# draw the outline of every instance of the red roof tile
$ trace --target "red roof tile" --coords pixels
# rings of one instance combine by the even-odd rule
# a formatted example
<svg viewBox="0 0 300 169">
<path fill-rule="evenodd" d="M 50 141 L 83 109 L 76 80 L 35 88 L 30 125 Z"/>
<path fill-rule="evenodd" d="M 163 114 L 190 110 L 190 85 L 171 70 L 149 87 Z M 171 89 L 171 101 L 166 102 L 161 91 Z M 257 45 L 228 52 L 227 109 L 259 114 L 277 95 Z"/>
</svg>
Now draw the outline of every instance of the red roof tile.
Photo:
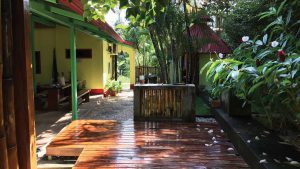
<svg viewBox="0 0 300 169">
<path fill-rule="evenodd" d="M 221 53 L 226 54 L 231 53 L 231 49 L 230 48 L 214 31 L 205 23 L 201 23 L 197 24 L 194 24 L 194 25 L 190 27 L 190 32 L 193 39 L 193 43 L 196 47 L 200 46 L 197 50 L 198 53 Z"/>
<path fill-rule="evenodd" d="M 121 38 L 110 25 L 99 20 L 94 20 L 90 22 L 90 23 L 97 27 L 102 31 L 106 33 L 119 42 L 124 44 L 129 45 L 133 47 L 135 47 L 135 44 L 131 42 L 126 41 Z M 84 10 L 83 9 L 83 4 L 79 1 L 81 0 L 72 0 L 72 2 L 70 2 L 67 0 L 58 0 L 58 4 L 59 3 L 63 5 L 74 12 L 80 15 L 83 15 Z"/>
</svg>

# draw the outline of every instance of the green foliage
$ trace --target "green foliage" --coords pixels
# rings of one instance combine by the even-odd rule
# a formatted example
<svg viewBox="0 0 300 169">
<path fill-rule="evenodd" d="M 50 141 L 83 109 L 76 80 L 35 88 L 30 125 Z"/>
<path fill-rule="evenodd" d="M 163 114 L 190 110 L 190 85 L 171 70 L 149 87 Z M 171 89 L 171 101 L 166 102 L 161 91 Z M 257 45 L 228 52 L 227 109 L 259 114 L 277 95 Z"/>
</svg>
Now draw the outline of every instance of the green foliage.
<svg viewBox="0 0 300 169">
<path fill-rule="evenodd" d="M 295 17 L 299 15 L 291 15 L 293 12 L 291 5 L 297 5 L 296 1 L 285 1 L 279 4 L 277 8 L 271 8 L 267 11 L 259 15 L 262 20 L 268 17 L 274 17 L 274 21 L 267 25 L 265 31 L 271 30 L 268 33 L 243 43 L 236 48 L 230 58 L 221 60 L 211 61 L 202 69 L 208 67 L 207 78 L 213 85 L 212 93 L 219 97 L 223 90 L 231 89 L 238 98 L 251 105 L 252 111 L 266 115 L 269 127 L 279 130 L 283 129 L 288 124 L 294 124 L 300 121 L 300 65 L 299 42 L 299 34 L 300 24 Z"/>
<path fill-rule="evenodd" d="M 122 85 L 120 81 L 108 81 L 105 85 L 104 89 L 109 92 L 119 92 L 117 93 L 121 92 L 122 88 Z"/>
<path fill-rule="evenodd" d="M 84 16 L 90 20 L 94 20 L 101 19 L 104 23 L 105 21 L 105 16 L 109 11 L 110 10 L 116 8 L 114 7 L 118 7 L 121 9 L 127 9 L 126 14 L 126 18 L 130 19 L 132 23 L 136 24 L 137 23 L 141 26 L 145 27 L 150 24 L 154 23 L 154 19 L 157 13 L 163 11 L 164 11 L 165 5 L 166 7 L 169 2 L 169 0 L 81 0 L 81 1 L 84 5 Z"/>
<path fill-rule="evenodd" d="M 136 58 L 136 65 L 152 66 L 156 66 L 158 65 L 157 60 L 151 39 L 149 33 L 148 29 L 142 27 L 138 27 L 132 24 L 126 25 L 122 24 L 118 24 L 116 27 L 117 32 L 121 34 L 123 38 L 136 44 L 138 51 L 138 55 Z"/>
<path fill-rule="evenodd" d="M 204 116 L 211 115 L 210 111 L 210 107 L 205 104 L 203 100 L 199 97 L 196 97 L 195 103 L 196 101 L 196 106 L 195 111 L 196 109 L 196 115 Z"/>
<path fill-rule="evenodd" d="M 129 77 L 130 75 L 130 61 L 128 53 L 122 53 L 121 55 L 121 52 L 118 56 L 117 63 L 118 74 L 122 76 L 126 76 Z"/>
<path fill-rule="evenodd" d="M 270 5 L 267 0 L 235 0 L 236 4 L 232 6 L 229 10 L 229 11 L 224 17 L 223 25 L 224 31 L 222 35 L 224 39 L 225 40 L 234 48 L 238 46 L 241 42 L 241 37 L 245 35 L 247 32 L 247 36 L 254 37 L 257 33 L 262 31 L 266 25 L 266 22 L 261 21 L 257 15 L 258 14 L 264 11 L 269 8 Z"/>
</svg>

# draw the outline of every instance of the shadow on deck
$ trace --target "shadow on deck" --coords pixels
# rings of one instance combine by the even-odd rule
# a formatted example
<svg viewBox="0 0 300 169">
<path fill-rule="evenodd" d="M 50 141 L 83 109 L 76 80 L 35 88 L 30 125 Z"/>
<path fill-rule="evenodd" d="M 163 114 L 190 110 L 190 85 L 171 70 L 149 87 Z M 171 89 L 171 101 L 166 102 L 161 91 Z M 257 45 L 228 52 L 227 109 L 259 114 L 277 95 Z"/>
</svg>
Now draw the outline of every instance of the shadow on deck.
<svg viewBox="0 0 300 169">
<path fill-rule="evenodd" d="M 58 134 L 46 148 L 46 154 L 49 156 L 79 156 L 74 168 L 76 169 L 101 168 L 220 168 L 224 169 L 245 168 L 249 168 L 242 158 L 236 154 L 232 145 L 216 123 L 178 123 L 156 122 L 136 122 L 129 120 L 123 122 L 119 122 L 111 120 L 79 120 L 73 122 Z"/>
</svg>

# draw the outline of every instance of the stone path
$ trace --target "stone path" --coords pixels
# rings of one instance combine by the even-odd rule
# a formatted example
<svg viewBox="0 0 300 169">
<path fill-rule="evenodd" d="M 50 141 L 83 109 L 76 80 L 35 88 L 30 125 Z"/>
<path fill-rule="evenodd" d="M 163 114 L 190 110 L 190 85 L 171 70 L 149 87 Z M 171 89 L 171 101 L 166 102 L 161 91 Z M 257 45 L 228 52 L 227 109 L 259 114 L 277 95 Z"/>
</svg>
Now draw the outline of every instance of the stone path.
<svg viewBox="0 0 300 169">
<path fill-rule="evenodd" d="M 119 93 L 117 97 L 108 97 L 104 98 L 101 94 L 101 96 L 97 96 L 93 97 L 92 95 L 90 102 L 83 104 L 79 107 L 80 111 L 79 115 L 79 119 L 93 119 L 98 120 L 96 119 L 108 120 L 127 121 L 125 120 L 133 119 L 133 91 L 131 90 L 125 90 L 121 92 L 123 93 Z"/>
</svg>

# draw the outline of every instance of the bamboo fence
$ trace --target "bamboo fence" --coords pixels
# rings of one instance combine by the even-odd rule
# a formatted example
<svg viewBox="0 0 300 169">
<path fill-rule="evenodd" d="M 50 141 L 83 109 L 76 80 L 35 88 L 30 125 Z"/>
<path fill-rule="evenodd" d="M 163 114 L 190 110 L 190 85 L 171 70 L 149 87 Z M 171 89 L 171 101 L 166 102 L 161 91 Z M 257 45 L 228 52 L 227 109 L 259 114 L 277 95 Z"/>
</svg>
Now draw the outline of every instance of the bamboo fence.
<svg viewBox="0 0 300 169">
<path fill-rule="evenodd" d="M 165 121 L 184 121 L 189 122 L 195 120 L 195 85 L 173 85 L 151 84 L 147 84 L 145 85 L 135 85 L 134 92 L 134 119 L 136 120 Z"/>
</svg>

